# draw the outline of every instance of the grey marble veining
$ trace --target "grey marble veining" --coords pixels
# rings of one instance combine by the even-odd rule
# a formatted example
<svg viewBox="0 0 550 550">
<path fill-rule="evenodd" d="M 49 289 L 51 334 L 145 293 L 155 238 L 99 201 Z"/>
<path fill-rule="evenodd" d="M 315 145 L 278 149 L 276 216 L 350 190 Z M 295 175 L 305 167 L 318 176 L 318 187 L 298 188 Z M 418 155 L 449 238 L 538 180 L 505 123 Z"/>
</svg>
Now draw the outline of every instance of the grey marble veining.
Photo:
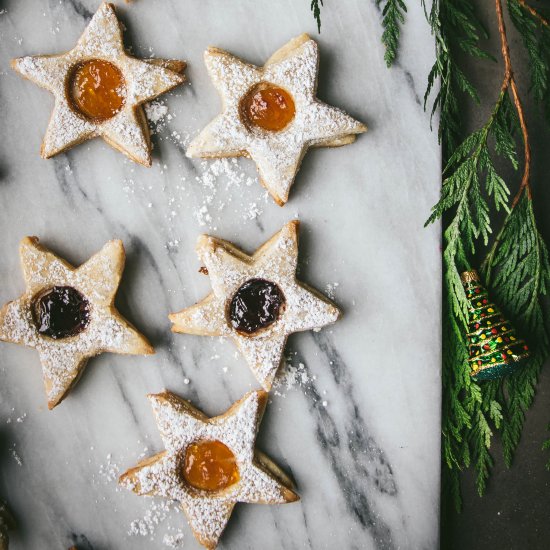
<svg viewBox="0 0 550 550">
<path fill-rule="evenodd" d="M 232 344 L 214 339 L 171 334 L 167 315 L 202 298 L 210 287 L 193 250 L 197 235 L 206 231 L 227 238 L 251 252 L 292 217 L 302 220 L 300 278 L 332 294 L 346 315 L 330 329 L 291 336 L 287 350 L 288 362 L 304 379 L 291 385 L 284 376 L 271 397 L 257 444 L 294 476 L 302 502 L 278 507 L 239 505 L 222 539 L 221 548 L 299 549 L 432 548 L 438 547 L 440 407 L 440 227 L 422 228 L 439 189 L 440 152 L 421 101 L 434 47 L 420 5 L 410 4 L 402 54 L 395 69 L 386 70 L 380 43 L 380 12 L 374 1 L 326 2 L 321 36 L 317 35 L 307 0 L 176 1 L 144 0 L 116 4 L 126 28 L 126 43 L 138 55 L 187 59 L 189 83 L 171 93 L 162 102 L 169 110 L 155 126 L 154 166 L 148 169 L 137 166 L 98 139 L 48 161 L 39 158 L 39 149 L 53 103 L 51 95 L 17 76 L 9 67 L 11 57 L 65 51 L 73 46 L 99 3 L 95 0 L 0 1 L 0 224 L 0 300 L 3 304 L 23 291 L 17 248 L 22 236 L 35 235 L 71 262 L 80 264 L 112 237 L 123 238 L 127 251 L 127 265 L 117 300 L 120 310 L 153 341 L 158 354 L 147 358 L 104 355 L 92 360 L 69 398 L 51 413 L 46 409 L 37 354 L 30 349 L 0 344 L 0 495 L 9 502 L 20 527 L 12 536 L 14 550 L 64 549 L 75 543 L 98 550 L 166 548 L 169 541 L 182 537 L 181 547 L 198 548 L 182 513 L 172 506 L 165 510 L 161 500 L 141 498 L 116 486 L 117 473 L 163 448 L 145 394 L 167 388 L 187 398 L 210 415 L 219 413 L 257 384 Z M 212 164 L 185 158 L 185 145 L 220 109 L 201 58 L 207 45 L 218 45 L 259 65 L 290 38 L 306 31 L 319 39 L 321 54 L 319 97 L 367 123 L 370 131 L 348 147 L 308 152 L 285 208 L 276 207 L 258 184 L 253 164 L 243 158 L 215 178 Z M 131 524 L 147 528 L 148 517 L 159 521 L 143 535 L 130 535 Z"/>
</svg>

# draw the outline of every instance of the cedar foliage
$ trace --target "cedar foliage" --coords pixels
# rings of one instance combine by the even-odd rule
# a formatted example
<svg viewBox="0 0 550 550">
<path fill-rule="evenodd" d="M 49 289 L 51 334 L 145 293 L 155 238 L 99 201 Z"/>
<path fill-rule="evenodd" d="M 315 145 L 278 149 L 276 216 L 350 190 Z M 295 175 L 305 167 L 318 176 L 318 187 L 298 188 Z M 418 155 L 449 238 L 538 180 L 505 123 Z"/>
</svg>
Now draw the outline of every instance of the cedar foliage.
<svg viewBox="0 0 550 550">
<path fill-rule="evenodd" d="M 481 98 L 458 60 L 467 59 L 466 63 L 491 62 L 491 57 L 480 48 L 480 40 L 488 36 L 477 15 L 474 0 L 435 0 L 429 18 L 436 41 L 436 60 L 430 74 L 426 98 L 434 91 L 433 85 L 439 78 L 442 86 L 435 94 L 433 110 L 440 109 L 439 134 L 446 160 L 440 201 L 435 205 L 427 223 L 443 217 L 444 231 L 444 293 L 447 298 L 444 317 L 442 447 L 444 488 L 458 510 L 461 506 L 460 471 L 471 466 L 475 469 L 477 489 L 480 495 L 484 493 L 493 463 L 490 448 L 495 431 L 501 435 L 504 461 L 510 467 L 520 438 L 526 413 L 533 401 L 540 368 L 550 352 L 549 341 L 541 298 L 546 295 L 550 284 L 550 266 L 547 248 L 537 227 L 534 213 L 530 180 L 530 149 L 521 100 L 513 71 L 500 0 L 495 0 L 495 8 L 502 24 L 499 28 L 504 66 L 503 82 L 489 117 L 482 127 L 466 136 L 460 116 L 460 106 L 466 96 L 478 104 Z M 528 364 L 516 373 L 498 381 L 477 383 L 470 379 L 466 344 L 467 316 L 465 296 L 460 281 L 460 273 L 471 268 L 470 261 L 490 245 L 480 273 L 491 295 L 530 344 L 532 355 Z M 548 113 L 550 64 L 550 32 L 544 16 L 520 0 L 508 0 L 507 5 L 510 19 L 521 36 L 530 61 L 532 96 Z M 508 161 L 516 171 L 522 170 L 520 181 L 505 181 L 498 171 Z M 499 233 L 493 238 L 495 213 L 504 209 L 506 215 Z M 513 185 L 516 195 L 510 201 L 510 189 Z"/>
<path fill-rule="evenodd" d="M 407 8 L 404 0 L 376 0 L 378 6 L 383 3 L 382 16 L 382 22 L 383 32 L 381 38 L 382 42 L 385 47 L 385 51 L 384 58 L 388 67 L 391 67 L 395 60 L 398 52 L 401 27 L 405 22 L 405 15 Z"/>
</svg>

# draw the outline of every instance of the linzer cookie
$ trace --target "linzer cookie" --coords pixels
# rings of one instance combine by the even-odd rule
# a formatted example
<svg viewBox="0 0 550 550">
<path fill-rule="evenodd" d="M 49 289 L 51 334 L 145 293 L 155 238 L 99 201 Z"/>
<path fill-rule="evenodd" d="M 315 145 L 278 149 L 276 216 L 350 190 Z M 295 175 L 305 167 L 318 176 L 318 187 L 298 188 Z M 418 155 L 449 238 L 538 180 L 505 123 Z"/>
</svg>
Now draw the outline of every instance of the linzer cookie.
<svg viewBox="0 0 550 550">
<path fill-rule="evenodd" d="M 41 149 L 42 157 L 49 158 L 88 139 L 100 136 L 108 143 L 135 161 L 147 166 L 151 164 L 150 150 L 151 146 L 147 120 L 142 105 L 183 82 L 184 62 L 168 60 L 141 60 L 127 54 L 124 48 L 121 28 L 112 4 L 103 3 L 94 16 L 75 47 L 67 53 L 56 55 L 28 56 L 13 60 L 12 67 L 23 76 L 51 92 L 55 98 L 55 105 Z"/>
<path fill-rule="evenodd" d="M 81 374 L 89 358 L 104 352 L 127 354 L 150 354 L 155 352 L 147 340 L 122 317 L 113 304 L 124 266 L 125 254 L 122 242 L 118 240 L 111 241 L 77 269 L 41 245 L 36 237 L 27 237 L 21 241 L 20 254 L 26 289 L 21 297 L 3 306 L 0 312 L 0 339 L 34 348 L 39 352 L 49 409 L 53 408 L 62 401 Z"/>
<path fill-rule="evenodd" d="M 205 53 L 205 62 L 212 80 L 222 99 L 222 113 L 206 126 L 190 145 L 187 151 L 187 156 L 207 158 L 249 156 L 257 165 L 261 182 L 279 205 L 283 205 L 287 202 L 290 189 L 305 153 L 309 147 L 333 147 L 353 143 L 357 134 L 367 131 L 367 127 L 337 108 L 321 102 L 316 96 L 318 68 L 318 45 L 308 35 L 304 34 L 289 42 L 274 54 L 263 67 L 254 66 L 218 48 L 210 47 Z"/>
<path fill-rule="evenodd" d="M 254 448 L 259 425 L 267 403 L 267 394 L 261 390 L 248 393 L 225 413 L 210 419 L 187 402 L 168 392 L 149 396 L 164 445 L 166 450 L 141 462 L 121 476 L 120 483 L 128 487 L 139 495 L 158 496 L 179 502 L 188 519 L 192 531 L 201 544 L 209 549 L 215 548 L 237 502 L 269 504 L 279 504 L 293 502 L 299 499 L 288 476 L 267 456 Z"/>
<path fill-rule="evenodd" d="M 295 332 L 319 328 L 336 321 L 341 313 L 335 305 L 315 290 L 296 280 L 296 273 L 298 250 L 298 221 L 292 221 L 285 226 L 251 256 L 244 253 L 229 242 L 209 236 L 200 236 L 197 246 L 197 253 L 204 263 L 214 291 L 197 304 L 170 316 L 173 331 L 190 334 L 228 337 L 234 340 L 263 388 L 269 391 L 280 364 L 288 335 Z"/>
</svg>

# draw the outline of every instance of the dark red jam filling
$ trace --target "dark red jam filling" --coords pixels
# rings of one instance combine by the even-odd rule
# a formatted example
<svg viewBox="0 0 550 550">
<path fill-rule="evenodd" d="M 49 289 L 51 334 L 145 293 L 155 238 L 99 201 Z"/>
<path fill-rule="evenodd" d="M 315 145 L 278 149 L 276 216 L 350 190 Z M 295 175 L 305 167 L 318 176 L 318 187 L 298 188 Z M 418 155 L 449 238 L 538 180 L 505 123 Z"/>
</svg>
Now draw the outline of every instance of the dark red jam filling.
<svg viewBox="0 0 550 550">
<path fill-rule="evenodd" d="M 276 284 L 263 279 L 251 279 L 243 284 L 234 295 L 231 301 L 229 309 L 229 316 L 231 324 L 235 330 L 247 334 L 252 334 L 269 326 L 277 320 L 285 304 L 285 299 L 283 293 Z"/>
<path fill-rule="evenodd" d="M 37 296 L 33 303 L 33 318 L 39 333 L 54 339 L 61 339 L 77 335 L 87 327 L 90 321 L 90 304 L 80 292 L 70 286 L 55 286 Z"/>
</svg>

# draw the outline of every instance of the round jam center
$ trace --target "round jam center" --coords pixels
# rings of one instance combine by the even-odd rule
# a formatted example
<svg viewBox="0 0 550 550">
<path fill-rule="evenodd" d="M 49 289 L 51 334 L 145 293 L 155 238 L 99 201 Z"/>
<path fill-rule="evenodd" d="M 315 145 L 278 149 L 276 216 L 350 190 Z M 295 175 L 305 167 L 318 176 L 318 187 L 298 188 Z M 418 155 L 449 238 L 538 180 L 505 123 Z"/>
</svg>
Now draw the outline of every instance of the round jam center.
<svg viewBox="0 0 550 550">
<path fill-rule="evenodd" d="M 186 449 L 183 473 L 185 480 L 193 487 L 197 489 L 211 492 L 223 490 L 239 481 L 239 473 L 235 456 L 227 446 L 219 441 L 215 440 L 205 440 L 190 444 Z"/>
<path fill-rule="evenodd" d="M 69 92 L 73 105 L 84 117 L 96 121 L 103 121 L 111 118 L 120 111 L 124 103 L 126 90 L 122 73 L 115 65 L 107 61 L 94 59 L 77 64 L 72 72 L 69 83 Z"/>
<path fill-rule="evenodd" d="M 78 290 L 68 286 L 56 286 L 42 293 L 33 302 L 33 317 L 39 333 L 54 339 L 61 339 L 79 334 L 88 326 L 90 319 L 90 304 Z"/>
<path fill-rule="evenodd" d="M 273 283 L 263 279 L 251 279 L 242 285 L 234 295 L 230 304 L 229 315 L 232 326 L 238 331 L 247 334 L 252 334 L 259 330 L 267 327 L 276 321 L 285 302 L 284 296 L 278 286 Z"/>
<path fill-rule="evenodd" d="M 269 131 L 281 131 L 292 121 L 295 115 L 295 106 L 292 96 L 285 90 L 272 84 L 264 83 L 260 83 L 249 91 L 241 101 L 241 113 L 245 120 L 250 126 L 259 128 Z"/>
</svg>

